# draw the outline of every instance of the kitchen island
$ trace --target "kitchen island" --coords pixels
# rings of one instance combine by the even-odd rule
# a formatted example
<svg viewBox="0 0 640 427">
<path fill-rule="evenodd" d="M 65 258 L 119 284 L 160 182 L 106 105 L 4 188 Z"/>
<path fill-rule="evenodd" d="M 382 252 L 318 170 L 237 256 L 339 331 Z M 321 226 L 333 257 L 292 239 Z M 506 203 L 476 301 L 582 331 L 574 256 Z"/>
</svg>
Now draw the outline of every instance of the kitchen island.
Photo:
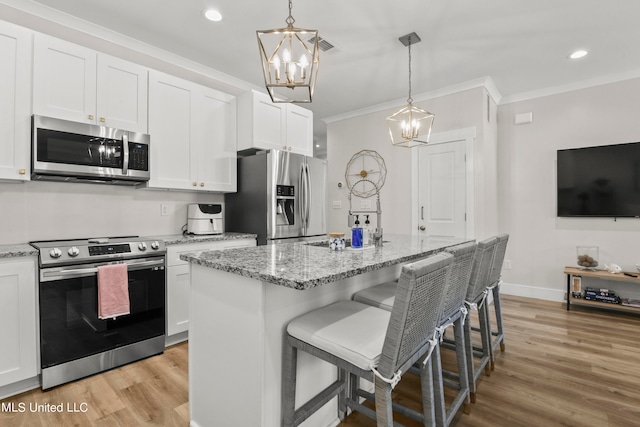
<svg viewBox="0 0 640 427">
<path fill-rule="evenodd" d="M 251 426 L 270 427 L 280 426 L 281 376 L 283 338 L 288 322 L 301 314 L 342 299 L 350 299 L 358 290 L 398 278 L 403 264 L 423 258 L 470 239 L 388 235 L 382 247 L 337 251 L 330 251 L 327 245 L 303 243 L 280 244 L 182 255 L 191 265 L 191 313 L 189 339 L 189 394 L 191 427 L 228 426 Z M 336 379 L 335 368 L 302 352 L 298 358 L 296 403 L 300 405 Z M 301 425 L 307 426 L 338 425 L 336 401 L 326 405 Z"/>
</svg>

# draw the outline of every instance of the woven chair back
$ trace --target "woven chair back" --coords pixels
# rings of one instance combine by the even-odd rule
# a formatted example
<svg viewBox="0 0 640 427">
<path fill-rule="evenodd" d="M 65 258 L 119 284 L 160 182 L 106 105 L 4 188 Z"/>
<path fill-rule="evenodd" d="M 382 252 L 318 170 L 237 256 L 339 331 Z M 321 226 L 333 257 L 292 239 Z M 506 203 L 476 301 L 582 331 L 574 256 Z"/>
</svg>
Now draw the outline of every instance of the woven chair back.
<svg viewBox="0 0 640 427">
<path fill-rule="evenodd" d="M 468 286 L 471 275 L 476 248 L 477 244 L 474 242 L 470 242 L 447 249 L 446 252 L 451 253 L 454 257 L 451 268 L 450 283 L 447 288 L 447 291 L 443 305 L 443 311 L 439 323 L 440 325 L 456 314 L 464 304 Z"/>
<path fill-rule="evenodd" d="M 479 242 L 478 242 L 474 258 L 471 276 L 467 291 L 466 300 L 473 303 L 483 292 L 489 284 L 488 282 L 497 241 L 496 237 L 492 237 Z"/>
<path fill-rule="evenodd" d="M 488 284 L 496 284 L 500 279 L 503 263 L 505 256 L 509 235 L 507 234 L 504 234 L 497 236 L 497 240 L 495 254 L 493 260 L 490 274 Z"/>
<path fill-rule="evenodd" d="M 414 356 L 432 338 L 441 314 L 444 297 L 449 278 L 453 256 L 444 252 L 413 263 L 403 266 L 398 285 L 378 369 L 381 374 L 389 378 L 402 366 Z"/>
</svg>

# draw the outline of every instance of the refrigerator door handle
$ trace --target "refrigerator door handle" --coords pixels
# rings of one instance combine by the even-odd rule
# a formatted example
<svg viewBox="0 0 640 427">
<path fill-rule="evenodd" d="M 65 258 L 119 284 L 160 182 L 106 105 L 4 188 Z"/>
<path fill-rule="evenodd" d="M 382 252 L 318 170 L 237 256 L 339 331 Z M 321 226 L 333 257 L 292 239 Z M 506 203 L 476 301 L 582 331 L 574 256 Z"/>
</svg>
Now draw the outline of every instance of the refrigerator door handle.
<svg viewBox="0 0 640 427">
<path fill-rule="evenodd" d="M 300 179 L 300 200 L 301 204 L 300 209 L 301 215 L 301 219 L 303 230 L 303 235 L 306 235 L 307 223 L 306 225 L 307 215 L 307 199 L 308 201 L 306 190 L 306 173 L 304 161 L 301 166 Z"/>
<path fill-rule="evenodd" d="M 305 228 L 309 228 L 308 227 L 309 219 L 310 215 L 311 193 L 310 195 L 311 188 L 310 179 L 309 166 L 305 161 L 304 167 L 304 171 L 305 171 L 304 175 L 306 187 L 305 190 L 305 195 L 306 199 L 305 204 Z M 305 234 L 308 234 L 306 229 L 305 230 Z"/>
</svg>

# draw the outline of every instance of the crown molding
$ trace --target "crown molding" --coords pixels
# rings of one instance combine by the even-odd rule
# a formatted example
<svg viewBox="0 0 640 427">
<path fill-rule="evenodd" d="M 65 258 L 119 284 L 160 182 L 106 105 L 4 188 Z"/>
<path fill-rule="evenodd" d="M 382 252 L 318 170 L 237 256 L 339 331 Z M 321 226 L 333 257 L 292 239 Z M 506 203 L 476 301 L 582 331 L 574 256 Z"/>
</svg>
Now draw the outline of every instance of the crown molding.
<svg viewBox="0 0 640 427">
<path fill-rule="evenodd" d="M 504 105 L 533 99 L 565 93 L 589 88 L 633 79 L 640 78 L 640 69 L 628 72 L 613 74 L 592 79 L 584 80 L 565 85 L 561 85 L 533 91 L 525 92 L 504 97 L 499 105 Z"/>
<path fill-rule="evenodd" d="M 418 94 L 412 96 L 414 102 L 422 102 L 441 97 L 458 93 L 472 89 L 479 88 L 483 88 L 487 91 L 494 101 L 498 104 L 502 98 L 500 93 L 490 76 L 480 78 L 432 91 Z M 400 98 L 395 100 L 383 103 L 341 114 L 321 119 L 327 124 L 360 116 L 396 108 L 406 104 L 406 98 Z"/>
<path fill-rule="evenodd" d="M 24 0 L 0 0 L 0 15 L 2 19 L 24 27 L 94 49 L 99 51 L 103 48 L 115 49 L 123 59 L 134 61 L 146 66 L 184 78 L 236 95 L 247 90 L 261 89 L 254 85 L 204 65 L 93 23 L 76 17 L 36 2 Z"/>
</svg>

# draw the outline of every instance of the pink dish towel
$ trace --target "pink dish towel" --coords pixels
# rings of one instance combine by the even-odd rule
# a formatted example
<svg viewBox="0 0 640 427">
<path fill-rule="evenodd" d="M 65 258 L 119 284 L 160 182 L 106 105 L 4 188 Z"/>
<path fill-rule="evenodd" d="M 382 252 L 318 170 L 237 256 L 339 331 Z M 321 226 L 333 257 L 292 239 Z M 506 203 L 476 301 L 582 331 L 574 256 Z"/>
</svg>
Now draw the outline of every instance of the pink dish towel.
<svg viewBox="0 0 640 427">
<path fill-rule="evenodd" d="M 104 319 L 113 318 L 130 313 L 130 306 L 128 284 L 127 264 L 122 263 L 120 264 L 111 264 L 102 266 L 98 266 L 98 319 Z"/>
</svg>

